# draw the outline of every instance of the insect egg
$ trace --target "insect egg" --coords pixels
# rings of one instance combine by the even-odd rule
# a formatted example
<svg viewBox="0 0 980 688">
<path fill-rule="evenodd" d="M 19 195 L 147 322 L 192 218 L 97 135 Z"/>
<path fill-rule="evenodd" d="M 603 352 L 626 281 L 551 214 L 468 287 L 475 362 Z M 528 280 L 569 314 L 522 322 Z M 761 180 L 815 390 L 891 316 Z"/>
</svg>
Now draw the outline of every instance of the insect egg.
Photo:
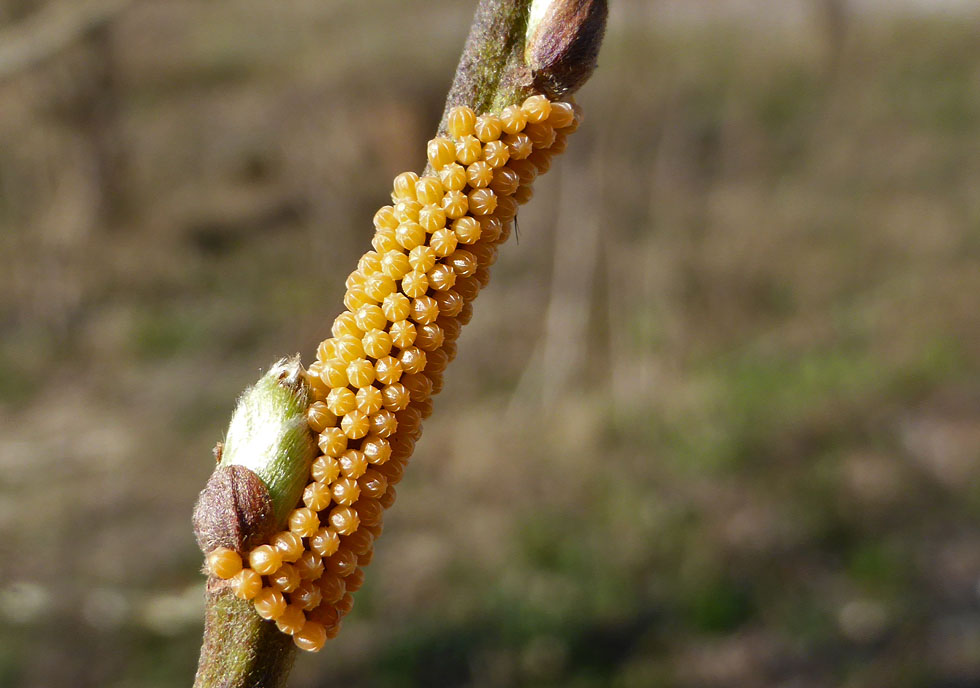
<svg viewBox="0 0 980 688">
<path fill-rule="evenodd" d="M 334 500 L 337 504 L 349 506 L 355 502 L 359 496 L 360 489 L 355 481 L 349 478 L 344 478 L 335 482 L 331 487 L 331 492 Z"/>
<path fill-rule="evenodd" d="M 366 567 L 373 561 L 374 553 L 373 549 L 358 558 L 358 563 L 360 567 Z"/>
<path fill-rule="evenodd" d="M 459 277 L 469 277 L 474 273 L 478 266 L 477 260 L 474 254 L 467 250 L 457 250 L 450 258 L 448 262 L 453 268 Z M 471 232 L 475 232 L 475 230 L 468 230 L 467 233 L 468 238 L 472 238 Z M 473 244 L 473 241 L 468 242 Z"/>
<path fill-rule="evenodd" d="M 324 568 L 321 556 L 315 551 L 307 550 L 296 563 L 295 567 L 303 580 L 317 580 L 323 573 Z"/>
<path fill-rule="evenodd" d="M 282 556 L 278 550 L 269 545 L 262 545 L 252 550 L 249 555 L 249 562 L 250 568 L 260 575 L 271 575 L 279 568 L 282 563 Z"/>
<path fill-rule="evenodd" d="M 496 245 L 481 241 L 474 244 L 469 248 L 477 259 L 478 265 L 482 267 L 492 265 L 496 260 L 498 252 Z"/>
<path fill-rule="evenodd" d="M 460 191 L 448 191 L 442 201 L 442 207 L 446 214 L 447 218 L 454 219 L 460 218 L 464 216 L 468 209 L 468 201 L 467 196 Z"/>
<path fill-rule="evenodd" d="M 389 509 L 394 503 L 396 499 L 396 490 L 394 486 L 390 486 L 384 494 L 379 498 L 379 502 L 385 510 Z"/>
<path fill-rule="evenodd" d="M 396 201 L 399 200 L 415 200 L 415 195 L 416 183 L 419 178 L 417 174 L 413 172 L 405 172 L 396 176 L 393 185 L 392 199 Z"/>
<path fill-rule="evenodd" d="M 503 109 L 500 116 L 503 131 L 509 134 L 519 133 L 527 123 L 527 115 L 519 105 L 510 105 Z"/>
<path fill-rule="evenodd" d="M 398 249 L 399 245 L 396 240 L 395 233 L 396 227 L 380 229 L 376 232 L 371 242 L 372 247 L 380 253 Z"/>
<path fill-rule="evenodd" d="M 379 437 L 368 437 L 362 444 L 362 450 L 367 460 L 372 464 L 377 465 L 381 465 L 389 460 L 391 453 L 391 447 L 389 441 Z M 408 395 L 407 389 L 404 394 Z M 397 416 L 396 418 L 396 426 L 397 424 Z"/>
<path fill-rule="evenodd" d="M 408 408 L 410 399 L 408 391 L 401 382 L 398 382 L 387 386 L 381 390 L 384 398 L 384 408 L 397 412 Z"/>
<path fill-rule="evenodd" d="M 513 196 L 514 200 L 520 204 L 524 204 L 529 201 L 533 194 L 533 188 L 529 185 L 522 185 Z"/>
<path fill-rule="evenodd" d="M 429 398 L 424 398 L 419 400 L 419 408 L 423 419 L 430 417 L 433 411 L 434 406 L 432 400 Z M 430 386 L 431 388 L 431 381 Z"/>
<path fill-rule="evenodd" d="M 398 418 L 400 428 L 404 429 L 404 433 L 399 433 L 391 442 L 391 462 L 398 463 L 402 463 L 410 457 L 415 445 L 415 441 L 411 438 L 412 430 L 418 428 L 421 422 L 421 414 L 415 409 L 409 408 L 400 414 Z"/>
<path fill-rule="evenodd" d="M 308 484 L 304 490 L 303 497 L 303 503 L 309 508 L 315 511 L 322 511 L 330 504 L 330 488 L 324 483 L 315 481 Z"/>
<path fill-rule="evenodd" d="M 375 378 L 374 368 L 371 362 L 365 358 L 358 358 L 348 364 L 346 371 L 351 385 L 358 388 L 366 387 L 372 384 Z M 356 396 L 354 406 L 348 409 L 348 413 L 356 407 Z M 348 399 L 347 394 L 343 398 Z"/>
<path fill-rule="evenodd" d="M 442 345 L 444 338 L 443 329 L 434 323 L 429 323 L 418 328 L 418 332 L 416 340 L 416 345 L 420 348 L 428 352 L 431 358 L 431 352 L 436 350 Z M 429 370 L 428 362 L 425 370 Z"/>
<path fill-rule="evenodd" d="M 322 597 L 322 604 L 334 604 L 341 599 L 346 591 L 344 580 L 340 577 L 328 574 L 320 578 L 318 582 Z"/>
<path fill-rule="evenodd" d="M 351 479 L 356 479 L 362 476 L 367 469 L 368 461 L 363 451 L 355 450 L 347 450 L 339 460 L 340 467 L 344 476 Z"/>
<path fill-rule="evenodd" d="M 520 183 L 519 175 L 507 165 L 495 170 L 493 178 L 489 185 L 490 189 L 500 195 L 511 195 L 516 191 Z"/>
<path fill-rule="evenodd" d="M 438 137 L 429 141 L 427 145 L 427 157 L 434 169 L 438 170 L 454 162 L 455 158 L 455 146 L 452 140 L 445 137 Z"/>
<path fill-rule="evenodd" d="M 458 316 L 456 316 L 458 321 L 461 325 L 466 325 L 471 319 L 473 315 L 473 308 L 471 303 L 467 302 L 461 310 Z M 447 345 L 446 350 L 448 355 L 449 353 L 451 360 L 454 356 L 455 352 L 455 345 L 453 348 L 452 354 L 449 350 Z M 474 264 L 474 271 L 476 266 Z"/>
<path fill-rule="evenodd" d="M 492 168 L 500 168 L 509 160 L 510 154 L 508 147 L 503 141 L 498 140 L 489 142 L 484 146 L 483 153 L 483 160 Z"/>
<path fill-rule="evenodd" d="M 507 164 L 517 173 L 521 184 L 531 184 L 537 175 L 537 169 L 534 164 L 527 160 L 513 160 Z"/>
<path fill-rule="evenodd" d="M 413 346 L 407 348 L 400 352 L 399 357 L 403 370 L 403 375 L 401 379 L 400 384 L 404 385 L 406 376 L 419 373 L 423 370 L 426 363 L 426 355 L 420 348 Z"/>
<path fill-rule="evenodd" d="M 480 141 L 474 136 L 465 136 L 458 140 L 456 146 L 457 153 L 456 158 L 459 163 L 465 166 L 477 161 L 482 155 L 482 146 Z"/>
<path fill-rule="evenodd" d="M 373 469 L 368 469 L 358 481 L 362 494 L 367 497 L 378 498 L 384 494 L 387 488 L 387 482 L 381 474 Z"/>
<path fill-rule="evenodd" d="M 465 186 L 467 181 L 465 168 L 456 163 L 454 163 L 445 167 L 439 171 L 439 177 L 447 191 L 461 191 Z"/>
<path fill-rule="evenodd" d="M 474 133 L 479 140 L 484 143 L 490 142 L 499 139 L 502 131 L 502 123 L 499 117 L 488 114 L 479 116 L 476 121 L 474 127 Z"/>
<path fill-rule="evenodd" d="M 336 457 L 343 453 L 347 447 L 347 438 L 342 429 L 336 427 L 332 428 L 328 428 L 321 433 L 318 439 L 318 445 L 321 451 L 328 457 Z"/>
<path fill-rule="evenodd" d="M 402 371 L 400 362 L 394 357 L 389 355 L 378 360 L 375 364 L 376 376 L 376 380 L 383 385 L 389 385 L 399 380 Z"/>
<path fill-rule="evenodd" d="M 521 108 L 527 116 L 528 122 L 533 123 L 543 122 L 547 120 L 551 113 L 551 103 L 544 95 L 532 95 L 522 103 Z"/>
<path fill-rule="evenodd" d="M 490 272 L 488 268 L 481 266 L 474 275 L 474 277 L 480 285 L 481 289 L 486 287 L 490 281 Z"/>
<path fill-rule="evenodd" d="M 352 551 L 342 546 L 326 563 L 326 571 L 330 574 L 341 577 L 349 576 L 356 569 L 358 558 Z M 349 507 L 344 507 L 352 511 Z"/>
<path fill-rule="evenodd" d="M 432 387 L 431 380 L 421 373 L 414 373 L 406 375 L 402 378 L 402 382 L 408 390 L 413 402 L 421 402 L 427 399 L 431 395 Z"/>
<path fill-rule="evenodd" d="M 316 512 L 308 507 L 294 509 L 290 514 L 288 520 L 289 530 L 302 537 L 310 537 L 314 535 L 320 526 L 318 517 Z"/>
<path fill-rule="evenodd" d="M 278 618 L 276 618 L 276 624 L 280 631 L 289 635 L 292 635 L 298 632 L 306 622 L 304 611 L 295 605 L 289 604 Z"/>
<path fill-rule="evenodd" d="M 348 413 L 356 408 L 356 400 L 355 393 L 346 387 L 332 389 L 328 394 L 326 400 L 326 404 L 331 412 L 339 417 Z"/>
<path fill-rule="evenodd" d="M 345 335 L 334 339 L 336 357 L 347 363 L 364 356 L 361 341 L 358 337 L 351 335 Z"/>
<path fill-rule="evenodd" d="M 548 150 L 551 155 L 558 155 L 564 152 L 567 146 L 567 135 L 563 132 L 559 132 L 556 136 L 556 140 Z"/>
<path fill-rule="evenodd" d="M 307 421 L 311 428 L 315 432 L 320 432 L 326 428 L 336 423 L 336 416 L 330 412 L 326 405 L 323 401 L 316 401 L 307 409 Z"/>
<path fill-rule="evenodd" d="M 379 501 L 375 499 L 363 498 L 356 503 L 354 508 L 356 509 L 362 524 L 369 526 L 380 523 L 383 516 L 383 509 Z"/>
<path fill-rule="evenodd" d="M 418 201 L 424 205 L 428 205 L 438 203 L 441 199 L 444 192 L 444 187 L 437 177 L 427 176 L 420 179 L 416 184 L 416 197 Z"/>
<path fill-rule="evenodd" d="M 334 481 L 340 475 L 340 465 L 337 459 L 326 456 L 319 456 L 313 463 L 311 471 L 314 480 L 328 484 Z"/>
<path fill-rule="evenodd" d="M 458 241 L 454 231 L 450 229 L 442 228 L 432 234 L 430 241 L 430 247 L 436 256 L 441 258 L 450 256 L 456 249 Z"/>
<path fill-rule="evenodd" d="M 509 234 L 508 223 L 517 215 L 518 204 L 513 195 L 511 196 L 504 196 L 498 197 L 497 207 L 495 213 L 496 217 L 504 224 L 505 229 L 503 229 L 501 235 L 498 239 L 499 242 L 505 241 Z"/>
<path fill-rule="evenodd" d="M 329 520 L 330 524 L 339 535 L 348 535 L 354 532 L 357 528 L 359 524 L 359 519 L 357 514 L 353 509 L 348 506 L 337 506 L 329 512 Z"/>
<path fill-rule="evenodd" d="M 388 321 L 393 322 L 406 319 L 410 311 L 410 299 L 401 293 L 393 293 L 382 302 L 381 307 L 385 321 L 378 326 L 383 329 Z M 405 259 L 407 264 L 408 260 L 406 255 Z"/>
<path fill-rule="evenodd" d="M 471 134 L 473 132 L 476 121 L 476 116 L 473 110 L 468 107 L 462 106 L 451 109 L 448 114 L 447 121 L 447 129 L 451 136 L 458 138 Z"/>
<path fill-rule="evenodd" d="M 424 295 L 428 288 L 428 280 L 424 271 L 417 271 L 413 271 L 405 275 L 402 280 L 401 285 L 402 292 L 407 296 L 412 298 Z"/>
<path fill-rule="evenodd" d="M 290 601 L 304 611 L 312 611 L 322 602 L 322 594 L 318 585 L 313 581 L 305 581 L 294 590 L 290 596 Z"/>
<path fill-rule="evenodd" d="M 395 281 L 391 278 L 377 271 L 369 277 L 365 284 L 364 289 L 365 293 L 375 302 L 380 303 L 388 295 L 394 292 L 396 287 Z"/>
<path fill-rule="evenodd" d="M 493 178 L 493 168 L 488 162 L 480 160 L 473 163 L 467 167 L 466 172 L 469 185 L 474 188 L 479 188 L 486 187 Z"/>
<path fill-rule="evenodd" d="M 327 638 L 327 630 L 322 624 L 308 619 L 299 632 L 293 636 L 294 642 L 298 648 L 305 651 L 316 652 L 320 650 L 325 645 Z"/>
<path fill-rule="evenodd" d="M 553 144 L 556 136 L 554 129 L 546 123 L 531 123 L 526 126 L 523 133 L 527 135 L 536 149 L 547 149 Z"/>
<path fill-rule="evenodd" d="M 388 229 L 393 229 L 397 226 L 398 222 L 392 206 L 384 206 L 375 213 L 373 220 L 375 228 L 379 230 L 387 228 Z"/>
<path fill-rule="evenodd" d="M 259 593 L 262 588 L 262 577 L 257 573 L 251 569 L 243 569 L 231 579 L 233 593 L 239 598 L 247 600 L 251 600 Z"/>
<path fill-rule="evenodd" d="M 426 232 L 431 234 L 445 226 L 447 220 L 445 211 L 439 205 L 427 205 L 421 210 L 419 218 L 419 224 L 424 228 Z M 441 202 L 441 197 L 437 202 Z"/>
<path fill-rule="evenodd" d="M 395 238 L 399 246 L 408 251 L 415 247 L 424 243 L 426 235 L 425 229 L 417 222 L 413 221 L 401 223 L 395 231 Z"/>
<path fill-rule="evenodd" d="M 408 272 L 410 268 L 407 257 L 401 250 L 396 251 L 389 251 L 384 254 L 381 259 L 380 266 L 381 271 L 387 276 L 399 281 L 404 274 Z"/>
<path fill-rule="evenodd" d="M 463 307 L 464 302 L 459 293 L 452 289 L 439 292 L 433 296 L 436 300 L 440 313 L 451 317 L 457 315 Z"/>
<path fill-rule="evenodd" d="M 420 325 L 424 325 L 432 322 L 439 316 L 438 304 L 434 298 L 430 296 L 420 296 L 412 301 L 411 315 L 410 318 Z M 405 367 L 405 363 L 403 359 L 403 367 Z"/>
<path fill-rule="evenodd" d="M 512 165 L 514 161 L 523 159 L 530 155 L 533 150 L 533 145 L 527 134 L 521 133 L 516 134 L 509 134 L 503 140 L 506 144 L 508 148 L 510 158 L 508 164 Z"/>
<path fill-rule="evenodd" d="M 448 358 L 443 350 L 438 348 L 428 353 L 428 359 L 425 372 L 428 374 L 430 372 L 442 372 L 446 367 L 448 363 Z"/>
<path fill-rule="evenodd" d="M 378 411 L 381 407 L 383 402 L 380 390 L 372 385 L 368 385 L 359 389 L 356 395 L 358 410 L 365 414 L 369 415 Z"/>
<path fill-rule="evenodd" d="M 279 618 L 286 610 L 287 604 L 284 596 L 282 592 L 273 588 L 264 588 L 257 593 L 253 600 L 253 604 L 256 611 L 262 618 L 269 620 L 274 620 Z"/>
<path fill-rule="evenodd" d="M 209 553 L 207 557 L 207 566 L 209 571 L 215 576 L 221 579 L 230 579 L 242 570 L 242 560 L 240 555 L 234 550 L 224 547 L 218 547 Z"/>
<path fill-rule="evenodd" d="M 276 572 L 269 577 L 269 581 L 273 587 L 284 592 L 291 592 L 297 588 L 301 581 L 299 573 L 293 565 L 284 563 Z"/>
<path fill-rule="evenodd" d="M 322 557 L 326 558 L 332 555 L 338 549 L 340 542 L 339 536 L 334 530 L 327 528 L 320 528 L 317 532 L 310 540 L 310 546 L 312 550 Z"/>
<path fill-rule="evenodd" d="M 392 337 L 393 344 L 399 348 L 404 349 L 410 347 L 414 341 L 416 334 L 415 325 L 407 320 L 401 320 L 391 324 L 389 328 L 389 332 Z"/>
<path fill-rule="evenodd" d="M 481 237 L 482 228 L 479 222 L 474 218 L 469 216 L 460 218 L 454 222 L 452 226 L 457 238 L 458 242 L 462 244 L 471 244 L 477 241 Z"/>
<path fill-rule="evenodd" d="M 428 272 L 435 264 L 437 257 L 435 250 L 429 246 L 419 246 L 411 250 L 408 258 L 413 270 L 422 273 Z"/>
<path fill-rule="evenodd" d="M 319 344 L 316 359 L 305 372 L 312 392 L 305 419 L 323 454 L 313 460 L 300 503 L 288 514 L 287 528 L 245 554 L 219 547 L 206 555 L 210 574 L 229 581 L 228 587 L 239 598 L 250 600 L 260 617 L 271 620 L 303 650 L 316 651 L 339 632 L 341 620 L 354 605 L 351 593 L 363 586 L 364 568 L 374 559 L 374 542 L 383 530 L 383 513 L 396 499 L 396 489 L 434 405 L 431 397 L 442 389 L 444 370 L 455 357 L 461 327 L 473 317 L 472 301 L 489 282 L 499 245 L 511 235 L 519 205 L 530 200 L 534 178 L 549 169 L 553 155 L 565 150 L 567 135 L 579 125 L 582 112 L 577 106 L 536 95 L 493 114 L 477 114 L 468 107 L 453 107 L 446 116 L 446 134 L 435 137 L 426 144 L 427 176 L 405 171 L 394 178 L 390 203 L 375 212 L 372 249 L 363 254 L 345 281 L 344 310 L 331 322 L 330 337 Z"/>
<path fill-rule="evenodd" d="M 370 428 L 369 420 L 366 414 L 359 410 L 353 410 L 344 416 L 341 422 L 341 427 L 345 434 L 351 439 L 359 439 L 365 436 Z"/>
<path fill-rule="evenodd" d="M 440 317 L 436 322 L 443 330 L 445 338 L 444 346 L 454 342 L 459 336 L 461 329 L 461 323 L 458 317 Z M 440 350 L 445 353 L 444 349 Z M 451 314 L 446 313 L 447 316 Z"/>
<path fill-rule="evenodd" d="M 354 593 L 362 587 L 365 577 L 363 568 L 357 568 L 354 572 L 345 579 L 347 591 Z M 366 530 L 357 532 L 367 532 Z"/>
<path fill-rule="evenodd" d="M 397 430 L 397 421 L 392 411 L 386 410 L 380 410 L 370 416 L 370 432 L 382 438 L 390 437 Z"/>
<path fill-rule="evenodd" d="M 550 169 L 552 157 L 551 151 L 547 149 L 540 150 L 537 150 L 527 158 L 536 168 L 539 175 L 545 173 Z M 519 202 L 523 203 L 526 201 L 521 201 Z"/>
<path fill-rule="evenodd" d="M 381 329 L 374 329 L 365 334 L 363 338 L 363 345 L 366 354 L 372 358 L 379 359 L 387 356 L 391 349 L 392 345 L 392 338 L 388 333 Z"/>
<path fill-rule="evenodd" d="M 353 286 L 348 289 L 344 296 L 343 303 L 350 310 L 355 310 L 362 305 L 366 303 L 370 303 L 371 299 L 361 286 Z"/>
</svg>

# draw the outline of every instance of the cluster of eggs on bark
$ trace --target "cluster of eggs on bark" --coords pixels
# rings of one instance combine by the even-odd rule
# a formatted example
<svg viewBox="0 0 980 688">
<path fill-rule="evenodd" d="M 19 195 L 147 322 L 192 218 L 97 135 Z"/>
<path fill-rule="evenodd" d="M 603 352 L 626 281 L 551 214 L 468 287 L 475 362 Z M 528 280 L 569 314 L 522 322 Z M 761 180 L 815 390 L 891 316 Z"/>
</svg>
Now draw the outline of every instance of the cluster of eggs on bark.
<svg viewBox="0 0 980 688">
<path fill-rule="evenodd" d="M 444 369 L 456 354 L 456 338 L 472 315 L 472 302 L 489 280 L 489 267 L 497 260 L 497 246 L 509 237 L 518 205 L 528 201 L 535 176 L 548 170 L 552 156 L 564 151 L 566 136 L 577 128 L 581 114 L 575 105 L 535 95 L 496 114 L 478 115 L 469 107 L 456 107 L 447 114 L 447 135 L 430 140 L 426 149 L 430 174 L 402 173 L 394 179 L 391 201 L 374 215 L 373 249 L 363 255 L 346 281 L 345 310 L 332 322 L 332 337 L 321 342 L 308 372 L 315 399 L 306 415 L 320 447 L 300 504 L 289 515 L 287 528 L 243 556 L 230 548 L 217 548 L 206 556 L 209 573 L 228 582 L 235 595 L 253 602 L 256 612 L 292 636 L 299 648 L 315 652 L 336 635 L 373 556 L 373 541 L 381 534 L 383 512 L 395 502 L 395 490 L 432 407 L 431 396 L 442 390 Z"/>
</svg>

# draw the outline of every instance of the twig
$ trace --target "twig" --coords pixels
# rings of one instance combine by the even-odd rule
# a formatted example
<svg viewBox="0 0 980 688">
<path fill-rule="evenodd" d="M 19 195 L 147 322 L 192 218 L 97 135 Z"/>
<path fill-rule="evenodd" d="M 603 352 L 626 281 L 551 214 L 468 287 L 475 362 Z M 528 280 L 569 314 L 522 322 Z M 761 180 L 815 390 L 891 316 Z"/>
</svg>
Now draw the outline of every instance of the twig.
<svg viewBox="0 0 980 688">
<path fill-rule="evenodd" d="M 305 408 L 307 390 L 298 361 L 282 362 L 243 397 L 234 415 L 220 465 L 202 495 L 195 513 L 195 531 L 205 553 L 220 545 L 245 553 L 249 544 L 281 526 L 283 514 L 299 502 L 299 493 L 308 476 L 313 439 L 300 410 Z M 538 91 L 554 97 L 575 91 L 593 71 L 606 19 L 606 0 L 481 0 L 448 98 L 447 107 L 464 104 L 480 112 L 496 110 Z M 250 603 L 233 597 L 227 583 L 212 577 L 208 583 L 205 636 L 194 688 L 283 688 L 294 654 L 292 640 L 256 614 Z M 296 426 L 297 416 L 302 417 L 302 430 Z"/>
</svg>

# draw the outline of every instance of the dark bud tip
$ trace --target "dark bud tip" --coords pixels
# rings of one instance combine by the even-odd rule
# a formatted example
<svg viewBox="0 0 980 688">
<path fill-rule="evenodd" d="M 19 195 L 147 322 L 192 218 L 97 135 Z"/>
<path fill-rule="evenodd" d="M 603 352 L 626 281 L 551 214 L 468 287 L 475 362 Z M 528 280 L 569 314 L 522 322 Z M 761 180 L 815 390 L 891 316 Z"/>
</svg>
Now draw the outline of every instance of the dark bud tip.
<svg viewBox="0 0 980 688">
<path fill-rule="evenodd" d="M 525 47 L 525 61 L 533 75 L 535 88 L 550 98 L 557 99 L 573 93 L 580 88 L 595 70 L 599 51 L 605 30 L 608 8 L 606 0 L 533 0 Z"/>
<path fill-rule="evenodd" d="M 275 526 L 272 502 L 265 484 L 249 469 L 239 465 L 219 466 L 212 474 L 200 495 L 193 514 L 193 525 L 198 544 L 203 552 L 207 553 L 220 546 L 231 548 L 243 554 L 253 546 L 264 540 Z"/>
</svg>

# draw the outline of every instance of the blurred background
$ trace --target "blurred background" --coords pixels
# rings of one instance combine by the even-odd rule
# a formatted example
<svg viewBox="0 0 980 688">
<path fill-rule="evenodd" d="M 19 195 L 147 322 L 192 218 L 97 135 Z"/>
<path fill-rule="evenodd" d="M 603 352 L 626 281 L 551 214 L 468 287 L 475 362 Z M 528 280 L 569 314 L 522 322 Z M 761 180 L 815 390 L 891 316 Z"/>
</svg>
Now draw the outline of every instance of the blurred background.
<svg viewBox="0 0 980 688">
<path fill-rule="evenodd" d="M 977 2 L 820 0 L 614 0 L 599 70 L 579 95 L 587 120 L 520 215 L 518 238 L 504 247 L 419 446 L 345 630 L 319 656 L 299 656 L 292 686 L 608 686 L 963 687 L 980 685 L 980 14 Z M 189 518 L 238 393 L 278 356 L 300 351 L 308 362 L 341 305 L 344 278 L 369 244 L 372 217 L 397 172 L 421 167 L 476 3 L 423 0 L 346 3 L 324 0 L 0 0 L 0 685 L 6 687 L 189 686 L 195 669 L 202 625 L 202 576 Z"/>
</svg>

